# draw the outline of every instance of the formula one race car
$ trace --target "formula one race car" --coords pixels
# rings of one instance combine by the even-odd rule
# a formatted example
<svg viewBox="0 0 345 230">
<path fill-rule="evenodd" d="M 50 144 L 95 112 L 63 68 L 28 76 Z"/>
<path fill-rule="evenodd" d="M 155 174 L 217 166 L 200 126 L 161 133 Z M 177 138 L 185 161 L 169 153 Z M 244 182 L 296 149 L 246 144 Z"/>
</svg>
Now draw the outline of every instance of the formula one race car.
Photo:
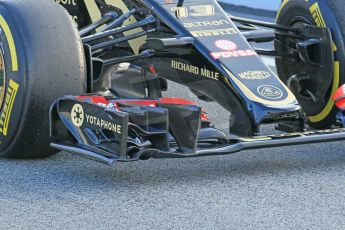
<svg viewBox="0 0 345 230">
<path fill-rule="evenodd" d="M 345 87 L 341 87 L 345 82 L 345 17 L 342 0 L 283 0 L 275 23 L 271 23 L 236 17 L 225 12 L 215 0 L 5 0 L 0 2 L 0 153 L 2 157 L 19 158 L 33 158 L 50 156 L 59 150 L 68 152 L 111 165 L 118 161 L 133 161 L 152 158 L 176 158 L 231 154 L 242 150 L 342 140 L 345 140 Z M 230 113 L 222 123 L 229 123 L 228 132 L 217 128 L 210 119 L 212 113 L 218 114 L 219 110 L 207 111 L 200 104 L 217 104 Z M 262 55 L 276 58 L 277 75 L 263 62 Z M 261 136 L 260 127 L 269 124 L 276 124 L 271 135 Z M 274 43 L 274 48 L 269 50 L 254 48 L 254 43 Z M 185 94 L 189 98 L 178 98 Z M 171 87 L 176 95 L 171 95 Z M 196 98 L 197 103 L 190 98 Z"/>
</svg>

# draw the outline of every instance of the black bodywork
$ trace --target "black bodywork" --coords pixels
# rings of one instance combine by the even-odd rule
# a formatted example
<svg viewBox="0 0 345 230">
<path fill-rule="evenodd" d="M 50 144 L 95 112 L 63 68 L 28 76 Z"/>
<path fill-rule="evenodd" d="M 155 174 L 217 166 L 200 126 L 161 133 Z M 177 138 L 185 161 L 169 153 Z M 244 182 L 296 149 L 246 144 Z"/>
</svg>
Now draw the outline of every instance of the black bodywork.
<svg viewBox="0 0 345 230">
<path fill-rule="evenodd" d="M 245 149 L 271 147 L 285 145 L 344 139 L 344 135 L 341 129 L 303 133 L 296 133 L 262 137 L 258 136 L 262 124 L 279 123 L 282 131 L 305 131 L 305 117 L 293 93 L 263 61 L 259 55 L 266 55 L 281 58 L 286 58 L 314 65 L 322 70 L 314 78 L 315 83 L 323 86 L 313 88 L 311 93 L 320 99 L 326 92 L 332 78 L 332 38 L 329 29 L 305 25 L 300 28 L 292 28 L 273 24 L 234 17 L 223 11 L 216 1 L 202 0 L 145 0 L 117 1 L 95 0 L 93 6 L 97 8 L 99 18 L 95 19 L 86 1 L 75 0 L 63 5 L 78 23 L 88 63 L 88 98 L 65 97 L 57 101 L 52 107 L 51 124 L 52 147 L 84 156 L 112 165 L 116 160 L 129 161 L 154 157 L 187 157 L 228 154 Z M 155 107 L 145 105 L 145 100 L 160 98 L 169 85 L 168 81 L 172 81 L 187 87 L 202 100 L 214 101 L 230 112 L 230 133 L 239 137 L 232 140 L 201 118 L 202 108 L 196 105 L 185 105 L 158 102 Z M 255 50 L 249 42 L 269 42 L 275 40 L 285 43 L 287 38 L 293 38 L 296 52 L 280 53 L 273 50 Z M 101 123 L 115 126 L 111 128 L 93 122 L 85 121 L 78 127 L 72 122 L 75 105 L 83 107 L 83 116 L 93 117 Z M 91 98 L 95 93 L 102 94 L 109 104 L 97 104 Z M 130 102 L 119 102 L 118 99 L 141 99 L 142 104 L 134 105 Z M 124 63 L 131 63 L 124 70 L 120 70 Z"/>
</svg>

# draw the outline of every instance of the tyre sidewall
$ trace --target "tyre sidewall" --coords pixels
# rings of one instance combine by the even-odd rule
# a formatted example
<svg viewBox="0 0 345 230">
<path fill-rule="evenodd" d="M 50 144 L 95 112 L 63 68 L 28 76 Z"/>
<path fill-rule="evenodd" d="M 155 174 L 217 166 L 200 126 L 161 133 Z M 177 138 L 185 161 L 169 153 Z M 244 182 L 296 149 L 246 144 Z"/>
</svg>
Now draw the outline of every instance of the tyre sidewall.
<svg viewBox="0 0 345 230">
<path fill-rule="evenodd" d="M 18 60 L 18 71 L 11 71 L 12 61 L 9 42 L 4 41 L 4 54 L 6 61 L 6 70 L 8 74 L 6 82 L 8 89 L 15 81 L 19 89 L 15 97 L 7 94 L 6 98 L 10 98 L 13 103 L 10 115 L 6 115 L 8 120 L 8 131 L 6 135 L 0 132 L 0 156 L 11 158 L 38 158 L 50 156 L 57 151 L 50 148 L 49 125 L 49 112 L 51 104 L 58 98 L 64 95 L 77 95 L 86 91 L 86 69 L 84 52 L 77 26 L 68 13 L 63 7 L 51 0 L 15 0 L 5 0 L 0 2 L 0 13 L 10 28 L 16 49 Z M 5 105 L 0 112 L 5 111 Z"/>
<path fill-rule="evenodd" d="M 25 63 L 21 60 L 26 60 L 26 57 L 24 43 L 19 34 L 16 28 L 18 28 L 16 24 L 12 19 L 8 12 L 0 5 L 0 14 L 3 18 L 2 22 L 0 26 L 1 30 L 1 49 L 3 53 L 5 64 L 6 81 L 4 102 L 0 111 L 0 149 L 1 155 L 5 156 L 17 137 L 20 132 L 23 114 L 26 114 L 25 110 L 27 90 L 26 77 L 27 75 Z M 10 30 L 10 34 L 6 34 L 4 27 L 8 26 Z M 10 49 L 10 44 L 11 38 L 14 42 Z M 17 64 L 12 62 L 17 59 Z M 16 65 L 19 67 L 15 71 L 15 67 Z M 17 58 L 13 57 L 14 54 Z M 13 51 L 13 45 L 15 49 Z"/>
</svg>

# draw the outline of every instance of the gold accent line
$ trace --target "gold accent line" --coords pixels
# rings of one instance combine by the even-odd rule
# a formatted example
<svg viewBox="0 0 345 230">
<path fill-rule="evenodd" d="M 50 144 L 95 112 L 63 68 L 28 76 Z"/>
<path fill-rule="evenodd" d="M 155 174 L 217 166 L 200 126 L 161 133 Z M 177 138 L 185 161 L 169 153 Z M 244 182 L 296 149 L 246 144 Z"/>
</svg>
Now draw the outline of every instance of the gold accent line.
<svg viewBox="0 0 345 230">
<path fill-rule="evenodd" d="M 241 141 L 246 142 L 255 142 L 268 140 L 272 140 L 272 138 L 270 137 L 263 137 L 265 136 L 261 137 L 247 138 L 240 138 Z"/>
<path fill-rule="evenodd" d="M 94 22 L 100 19 L 101 17 L 101 13 L 97 5 L 94 0 L 84 0 L 85 2 L 86 7 L 92 22 Z"/>
<path fill-rule="evenodd" d="M 137 54 L 139 53 L 140 49 L 141 46 L 146 43 L 147 37 L 148 36 L 142 36 L 144 37 L 137 38 L 129 41 L 129 43 L 134 53 Z M 125 13 L 129 11 L 129 10 L 125 3 L 121 0 L 105 0 L 105 2 L 109 5 L 111 5 L 118 8 L 122 10 L 123 13 Z M 141 32 L 144 30 L 142 28 L 138 28 L 136 29 L 132 29 L 134 30 L 124 32 L 124 35 L 127 36 L 136 33 Z M 136 22 L 136 20 L 134 16 L 133 16 L 126 20 L 123 25 L 128 25 Z"/>
</svg>

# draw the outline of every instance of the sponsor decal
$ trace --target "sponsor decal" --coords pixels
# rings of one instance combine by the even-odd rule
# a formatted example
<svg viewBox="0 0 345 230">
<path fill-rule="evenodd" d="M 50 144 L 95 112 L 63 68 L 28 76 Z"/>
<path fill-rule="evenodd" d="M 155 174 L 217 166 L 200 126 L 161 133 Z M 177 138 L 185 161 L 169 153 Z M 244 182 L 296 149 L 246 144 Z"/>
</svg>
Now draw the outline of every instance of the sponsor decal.
<svg viewBox="0 0 345 230">
<path fill-rule="evenodd" d="M 327 28 L 327 25 L 322 14 L 320 7 L 318 2 L 316 2 L 310 7 L 310 11 L 313 17 L 315 22 L 318 27 Z M 333 51 L 335 52 L 337 51 L 337 47 L 333 40 Z"/>
<path fill-rule="evenodd" d="M 120 134 L 122 133 L 122 126 L 117 124 L 111 123 L 113 122 L 106 121 L 102 119 L 98 118 L 94 116 L 89 116 L 91 115 L 86 114 L 86 122 L 91 125 L 97 126 L 103 129 L 108 130 L 115 133 Z"/>
<path fill-rule="evenodd" d="M 194 37 L 208 37 L 215 36 L 230 35 L 237 34 L 237 33 L 236 29 L 232 28 L 228 28 L 226 29 L 219 29 L 209 30 L 193 31 L 191 32 Z"/>
<path fill-rule="evenodd" d="M 202 17 L 211 16 L 215 15 L 215 9 L 213 5 L 197 5 L 199 6 L 180 7 L 172 7 L 170 11 L 175 12 L 176 16 L 179 18 L 186 18 L 190 16 L 193 17 Z"/>
<path fill-rule="evenodd" d="M 258 89 L 257 90 L 260 95 L 268 99 L 278 99 L 282 97 L 283 95 L 283 94 L 282 90 L 277 87 L 269 85 L 265 85 L 258 87 Z"/>
<path fill-rule="evenodd" d="M 237 75 L 239 76 L 239 77 L 246 80 L 260 80 L 265 79 L 271 77 L 271 74 L 269 72 L 265 71 L 245 71 L 247 72 L 243 72 Z"/>
<path fill-rule="evenodd" d="M 71 116 L 72 122 L 76 127 L 80 127 L 84 124 L 86 123 L 90 125 L 99 127 L 99 128 L 113 132 L 118 134 L 122 134 L 122 126 L 117 124 L 115 124 L 109 121 L 104 120 L 95 116 L 91 115 L 85 113 L 83 107 L 79 104 L 75 104 L 72 108 L 71 112 Z"/>
<path fill-rule="evenodd" d="M 293 113 L 289 114 L 285 114 L 279 115 L 275 118 L 278 119 L 298 119 L 300 117 L 298 113 Z"/>
<path fill-rule="evenodd" d="M 187 18 L 188 16 L 188 8 L 186 7 L 173 7 L 172 6 L 171 11 L 175 13 L 177 18 Z"/>
<path fill-rule="evenodd" d="M 218 80 L 220 75 L 218 72 L 212 71 L 208 69 L 199 67 L 176 61 L 172 60 L 171 63 L 171 67 L 174 69 L 197 75 L 207 78 L 215 80 Z"/>
<path fill-rule="evenodd" d="M 246 49 L 244 50 L 238 49 L 238 48 L 237 44 L 229 40 L 218 40 L 215 42 L 215 46 L 220 49 L 224 51 L 220 52 L 213 52 L 209 54 L 216 60 L 220 59 L 221 58 L 235 58 L 240 57 L 257 56 L 257 54 L 254 50 L 250 49 Z"/>
<path fill-rule="evenodd" d="M 220 49 L 227 51 L 232 50 L 236 50 L 238 48 L 237 44 L 231 41 L 227 40 L 218 40 L 215 42 L 215 46 L 219 48 Z"/>
<path fill-rule="evenodd" d="M 72 122 L 76 127 L 81 127 L 83 124 L 85 115 L 84 112 L 83 107 L 79 104 L 75 104 L 72 108 L 71 112 L 71 116 Z"/>
<path fill-rule="evenodd" d="M 19 89 L 19 84 L 18 84 L 14 81 L 11 79 L 10 78 L 8 89 L 7 87 L 7 91 L 4 106 L 3 104 L 3 109 L 0 118 L 0 133 L 1 133 L 5 136 L 7 136 L 8 132 L 8 128 L 12 112 L 14 103 Z"/>
<path fill-rule="evenodd" d="M 55 0 L 55 2 L 60 4 L 63 5 L 73 5 L 73 6 L 77 5 L 76 0 Z"/>
<path fill-rule="evenodd" d="M 77 5 L 76 0 L 55 0 L 55 2 L 61 5 L 66 6 L 75 6 Z M 76 22 L 78 23 L 78 16 L 74 15 L 71 15 L 72 19 Z"/>
<path fill-rule="evenodd" d="M 226 20 L 214 20 L 210 21 L 203 21 L 189 22 L 183 23 L 186 28 L 194 28 L 212 26 L 229 25 L 230 23 Z"/>
<path fill-rule="evenodd" d="M 195 6 L 190 6 L 189 8 L 190 12 L 190 16 L 195 17 L 211 16 L 215 15 L 215 7 L 212 5 L 199 5 Z"/>
<path fill-rule="evenodd" d="M 317 2 L 313 4 L 310 8 L 310 12 L 311 12 L 316 24 L 317 24 L 318 27 L 326 28 L 327 27 L 322 14 L 318 3 Z"/>
</svg>

